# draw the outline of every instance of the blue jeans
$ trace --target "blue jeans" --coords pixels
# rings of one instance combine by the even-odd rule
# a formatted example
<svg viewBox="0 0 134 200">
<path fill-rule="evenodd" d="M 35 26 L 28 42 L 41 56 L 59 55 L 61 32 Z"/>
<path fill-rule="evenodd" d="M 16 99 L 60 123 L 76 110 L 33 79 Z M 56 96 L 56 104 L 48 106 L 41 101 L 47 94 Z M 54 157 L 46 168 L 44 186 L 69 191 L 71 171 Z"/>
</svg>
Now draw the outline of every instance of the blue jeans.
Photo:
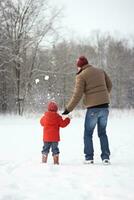
<svg viewBox="0 0 134 200">
<path fill-rule="evenodd" d="M 98 136 L 100 140 L 101 152 L 101 158 L 102 160 L 107 159 L 109 159 L 110 153 L 108 139 L 106 132 L 107 120 L 108 120 L 109 110 L 108 108 L 90 108 L 88 109 L 87 110 L 85 120 L 84 140 L 84 149 L 85 159 L 88 160 L 93 160 L 94 154 L 93 142 L 92 138 L 95 127 L 97 125 Z"/>
<path fill-rule="evenodd" d="M 44 142 L 42 153 L 43 154 L 48 155 L 48 154 L 50 150 L 51 147 L 52 155 L 52 156 L 56 155 L 60 153 L 59 150 L 58 146 L 58 142 Z"/>
</svg>

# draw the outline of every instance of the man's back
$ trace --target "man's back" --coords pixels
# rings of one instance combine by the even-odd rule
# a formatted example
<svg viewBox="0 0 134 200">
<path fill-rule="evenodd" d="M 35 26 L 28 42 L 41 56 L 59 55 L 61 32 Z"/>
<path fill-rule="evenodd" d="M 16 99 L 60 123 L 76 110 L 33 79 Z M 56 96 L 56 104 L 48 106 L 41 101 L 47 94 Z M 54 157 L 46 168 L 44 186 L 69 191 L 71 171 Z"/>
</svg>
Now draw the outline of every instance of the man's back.
<svg viewBox="0 0 134 200">
<path fill-rule="evenodd" d="M 109 90 L 112 86 L 110 79 L 105 72 L 101 69 L 96 68 L 90 65 L 87 65 L 77 77 L 79 83 L 79 79 L 83 79 L 85 83 L 84 96 L 84 103 L 86 107 L 90 107 L 107 103 L 109 103 Z"/>
<path fill-rule="evenodd" d="M 107 103 L 109 103 L 109 93 L 112 87 L 112 84 L 110 79 L 106 73 L 102 70 L 94 67 L 90 65 L 85 65 L 79 73 L 77 74 L 76 79 L 75 88 L 71 99 L 67 106 L 67 108 L 70 112 L 75 107 L 83 95 L 84 95 L 84 97 L 83 102 L 86 107 L 91 107 Z"/>
</svg>

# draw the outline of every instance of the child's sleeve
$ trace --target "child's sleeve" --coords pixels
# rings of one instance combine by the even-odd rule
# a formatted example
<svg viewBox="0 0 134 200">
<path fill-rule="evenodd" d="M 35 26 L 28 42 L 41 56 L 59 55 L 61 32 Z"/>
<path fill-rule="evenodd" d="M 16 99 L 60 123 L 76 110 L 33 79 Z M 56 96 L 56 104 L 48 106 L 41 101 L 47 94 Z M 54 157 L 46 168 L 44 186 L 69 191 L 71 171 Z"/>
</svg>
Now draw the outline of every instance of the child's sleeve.
<svg viewBox="0 0 134 200">
<path fill-rule="evenodd" d="M 45 124 L 45 117 L 43 116 L 40 120 L 41 127 L 42 126 L 46 125 Z"/>
<path fill-rule="evenodd" d="M 60 127 L 64 128 L 65 127 L 70 123 L 70 118 L 66 117 L 68 118 L 62 119 L 61 115 L 59 118 L 59 121 Z"/>
</svg>

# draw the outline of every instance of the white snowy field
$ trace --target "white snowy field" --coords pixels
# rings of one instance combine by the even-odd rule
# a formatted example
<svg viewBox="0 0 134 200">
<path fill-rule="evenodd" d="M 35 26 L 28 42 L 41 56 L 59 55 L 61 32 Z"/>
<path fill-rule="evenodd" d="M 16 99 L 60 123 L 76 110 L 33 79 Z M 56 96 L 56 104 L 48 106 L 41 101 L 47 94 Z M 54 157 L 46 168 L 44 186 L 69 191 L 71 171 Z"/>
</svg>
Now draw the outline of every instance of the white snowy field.
<svg viewBox="0 0 134 200">
<path fill-rule="evenodd" d="M 79 116 L 73 113 L 73 118 L 69 126 L 61 130 L 60 155 L 60 165 L 55 167 L 52 163 L 52 158 L 50 153 L 48 164 L 42 164 L 41 161 L 42 139 L 42 128 L 39 123 L 39 116 L 33 118 L 8 116 L 4 117 L 0 116 L 0 200 L 72 200 L 134 200 L 134 111 L 124 111 L 111 111 L 108 123 L 107 131 L 109 139 L 111 154 L 111 165 L 107 166 L 102 165 L 100 157 L 100 146 L 96 131 L 94 133 L 95 165 L 83 165 L 84 158 L 83 151 L 83 133 L 84 113 L 80 113 Z"/>
</svg>

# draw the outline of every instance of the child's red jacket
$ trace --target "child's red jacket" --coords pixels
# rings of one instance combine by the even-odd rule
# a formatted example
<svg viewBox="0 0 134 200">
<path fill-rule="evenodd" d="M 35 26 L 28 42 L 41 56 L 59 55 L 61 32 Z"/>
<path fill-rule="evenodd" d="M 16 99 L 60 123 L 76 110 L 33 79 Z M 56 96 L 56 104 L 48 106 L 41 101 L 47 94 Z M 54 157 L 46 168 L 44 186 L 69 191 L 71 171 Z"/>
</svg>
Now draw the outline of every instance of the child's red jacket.
<svg viewBox="0 0 134 200">
<path fill-rule="evenodd" d="M 70 119 L 68 117 L 63 120 L 61 116 L 58 113 L 49 111 L 44 114 L 44 115 L 40 120 L 40 124 L 44 127 L 43 130 L 43 141 L 48 142 L 56 142 L 60 141 L 60 135 L 59 131 L 60 127 L 64 128 L 65 127 L 70 123 Z"/>
</svg>

